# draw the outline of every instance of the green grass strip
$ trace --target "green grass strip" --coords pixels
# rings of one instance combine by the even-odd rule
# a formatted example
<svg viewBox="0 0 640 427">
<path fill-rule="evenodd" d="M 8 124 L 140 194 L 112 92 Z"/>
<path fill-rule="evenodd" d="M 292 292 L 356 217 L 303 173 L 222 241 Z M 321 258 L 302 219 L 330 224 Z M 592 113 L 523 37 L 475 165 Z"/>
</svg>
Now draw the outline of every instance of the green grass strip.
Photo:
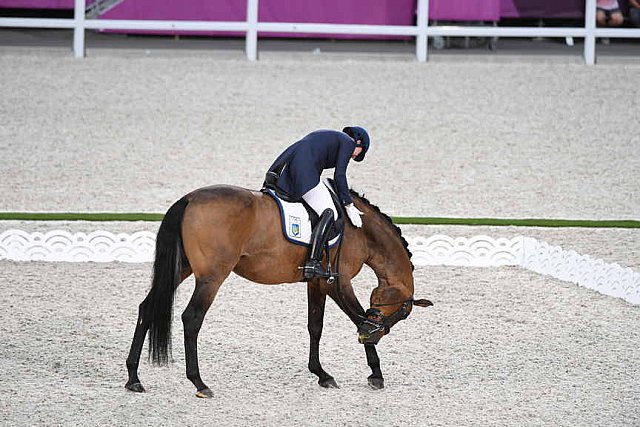
<svg viewBox="0 0 640 427">
<path fill-rule="evenodd" d="M 554 219 L 511 219 L 489 218 L 454 218 L 432 217 L 392 217 L 394 224 L 421 225 L 457 225 L 480 226 L 506 226 L 529 227 L 576 227 L 599 228 L 640 228 L 640 221 L 632 220 L 576 220 Z M 97 213 L 80 213 L 0 212 L 0 220 L 49 221 L 96 221 L 100 222 L 119 221 L 161 221 L 164 215 L 157 213 L 115 213 L 111 212 Z"/>
<path fill-rule="evenodd" d="M 640 221 L 630 220 L 576 220 L 554 219 L 511 219 L 489 218 L 461 218 L 415 217 L 392 217 L 393 222 L 397 224 L 443 225 L 495 226 L 539 227 L 576 227 L 599 228 L 640 228 Z"/>
</svg>

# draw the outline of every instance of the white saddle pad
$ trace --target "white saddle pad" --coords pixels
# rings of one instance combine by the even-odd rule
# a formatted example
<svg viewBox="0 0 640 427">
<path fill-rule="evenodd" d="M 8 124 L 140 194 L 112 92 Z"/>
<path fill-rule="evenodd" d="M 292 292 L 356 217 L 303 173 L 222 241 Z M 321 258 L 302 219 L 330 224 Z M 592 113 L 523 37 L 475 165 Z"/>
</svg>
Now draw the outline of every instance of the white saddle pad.
<svg viewBox="0 0 640 427">
<path fill-rule="evenodd" d="M 312 225 L 307 211 L 302 203 L 293 203 L 284 201 L 277 196 L 274 191 L 268 189 L 267 192 L 277 201 L 281 215 L 281 222 L 285 238 L 291 242 L 299 245 L 308 246 L 310 242 L 312 231 Z M 329 245 L 331 247 L 338 243 L 341 236 L 337 235 L 334 239 L 330 240 Z M 333 194 L 334 192 L 327 180 L 323 178 L 322 182 Z"/>
</svg>

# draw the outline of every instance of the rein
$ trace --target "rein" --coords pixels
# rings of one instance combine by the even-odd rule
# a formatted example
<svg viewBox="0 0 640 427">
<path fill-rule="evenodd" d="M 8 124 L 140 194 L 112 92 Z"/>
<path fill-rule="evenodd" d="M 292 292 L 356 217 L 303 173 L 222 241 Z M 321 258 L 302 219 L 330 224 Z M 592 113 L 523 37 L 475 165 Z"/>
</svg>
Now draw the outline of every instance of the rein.
<svg viewBox="0 0 640 427">
<path fill-rule="evenodd" d="M 342 306 L 352 313 L 350 314 L 359 320 L 357 324 L 358 328 L 363 322 L 368 320 L 366 317 L 356 312 L 352 309 L 350 305 L 346 304 L 342 296 L 342 293 L 340 285 L 339 264 L 342 246 L 344 238 L 344 230 L 336 252 L 335 262 L 336 280 L 336 291 L 337 297 Z"/>
<path fill-rule="evenodd" d="M 358 320 L 357 327 L 359 328 L 366 324 L 376 330 L 384 329 L 388 335 L 392 323 L 408 318 L 408 310 L 413 304 L 414 300 L 413 296 L 408 300 L 391 303 L 379 304 L 371 303 L 371 307 L 366 311 L 364 316 L 354 311 L 343 299 L 340 284 L 339 263 L 344 235 L 343 233 L 336 252 L 335 262 L 336 282 L 336 291 L 337 297 L 342 306 L 346 308 Z M 385 317 L 376 307 L 381 307 L 394 305 L 403 304 L 400 309 L 395 312 L 389 317 Z M 374 320 L 368 317 L 374 317 L 381 320 Z"/>
<path fill-rule="evenodd" d="M 382 304 L 378 304 L 372 303 L 371 305 L 375 307 L 381 307 L 395 305 L 399 304 L 403 304 L 409 302 L 413 303 L 415 300 L 413 297 L 407 300 L 391 303 Z"/>
</svg>

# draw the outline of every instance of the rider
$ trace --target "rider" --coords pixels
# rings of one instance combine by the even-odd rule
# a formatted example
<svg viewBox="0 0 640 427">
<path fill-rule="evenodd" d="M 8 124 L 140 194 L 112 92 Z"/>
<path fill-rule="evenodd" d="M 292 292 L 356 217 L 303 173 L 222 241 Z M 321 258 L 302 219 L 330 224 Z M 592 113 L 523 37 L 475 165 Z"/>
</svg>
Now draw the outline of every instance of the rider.
<svg viewBox="0 0 640 427">
<path fill-rule="evenodd" d="M 267 174 L 267 180 L 275 180 L 275 185 L 293 201 L 303 200 L 321 217 L 312 233 L 310 255 L 304 266 L 303 275 L 306 280 L 315 277 L 330 277 L 321 265 L 323 249 L 333 222 L 339 217 L 328 189 L 322 183 L 320 178 L 324 169 L 335 168 L 334 177 L 340 201 L 343 205 L 352 224 L 359 229 L 362 225 L 361 212 L 354 206 L 349 193 L 346 171 L 350 158 L 358 162 L 363 160 L 370 144 L 369 135 L 362 127 L 353 126 L 344 128 L 342 132 L 334 130 L 316 130 L 287 148 L 272 164 Z"/>
</svg>

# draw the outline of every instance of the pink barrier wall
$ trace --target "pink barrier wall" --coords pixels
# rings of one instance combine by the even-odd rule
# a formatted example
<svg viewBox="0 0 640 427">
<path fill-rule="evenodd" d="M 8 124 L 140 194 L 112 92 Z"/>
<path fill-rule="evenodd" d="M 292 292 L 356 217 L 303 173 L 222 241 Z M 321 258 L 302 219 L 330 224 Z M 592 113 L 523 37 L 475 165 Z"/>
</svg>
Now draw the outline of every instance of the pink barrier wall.
<svg viewBox="0 0 640 427">
<path fill-rule="evenodd" d="M 429 16 L 431 20 L 454 21 L 499 21 L 501 12 L 501 0 L 441 0 L 430 0 L 429 7 Z"/>
<path fill-rule="evenodd" d="M 104 19 L 130 19 L 159 20 L 230 21 L 246 21 L 246 0 L 183 0 L 179 1 L 171 0 L 125 0 L 101 16 Z"/>
<path fill-rule="evenodd" d="M 283 22 L 391 25 L 414 25 L 417 0 L 296 0 L 260 0 L 259 5 L 259 20 L 263 22 Z M 512 18 L 580 18 L 584 16 L 585 0 L 430 0 L 430 19 L 445 21 L 499 21 L 501 17 Z M 100 17 L 107 19 L 186 20 L 242 21 L 246 19 L 246 0 L 125 0 Z M 0 0 L 0 8 L 74 9 L 74 0 Z M 383 38 L 395 38 L 399 37 L 318 34 L 260 33 L 264 35 L 278 37 Z M 221 35 L 242 35 L 242 33 L 227 33 L 128 31 L 134 33 Z M 626 11 L 626 0 L 622 0 L 621 4 Z M 88 5 L 93 0 L 87 0 Z"/>
<path fill-rule="evenodd" d="M 416 6 L 416 0 L 377 0 L 373 2 L 369 0 L 339 0 L 305 1 L 292 2 L 285 0 L 272 0 L 260 2 L 259 21 L 264 22 L 284 22 L 317 23 L 380 25 L 413 25 Z M 395 39 L 405 39 L 409 37 L 379 36 L 371 36 L 316 34 L 267 33 L 267 35 L 275 37 L 309 37 L 314 38 L 329 36 L 333 38 L 368 39 L 376 38 Z"/>
<path fill-rule="evenodd" d="M 74 9 L 74 0 L 0 0 L 0 8 L 8 8 L 31 9 Z"/>
<path fill-rule="evenodd" d="M 259 4 L 259 21 L 264 22 L 331 23 L 338 23 L 384 25 L 413 25 L 414 19 L 416 0 L 348 0 L 299 1 L 293 2 L 286 0 L 261 0 Z M 186 20 L 239 21 L 246 21 L 246 0 L 184 0 L 179 2 L 155 0 L 129 0 L 120 4 L 100 17 L 104 19 Z M 321 38 L 331 36 L 327 34 L 285 33 L 259 33 L 263 36 L 282 37 L 310 37 Z M 223 35 L 242 35 L 241 33 L 201 32 L 166 32 L 128 31 L 130 33 Z M 403 37 L 347 35 L 333 35 L 332 38 L 403 38 Z"/>
<path fill-rule="evenodd" d="M 580 18 L 584 16 L 585 4 L 585 0 L 501 0 L 501 17 L 512 18 L 520 17 L 525 18 Z"/>
</svg>

